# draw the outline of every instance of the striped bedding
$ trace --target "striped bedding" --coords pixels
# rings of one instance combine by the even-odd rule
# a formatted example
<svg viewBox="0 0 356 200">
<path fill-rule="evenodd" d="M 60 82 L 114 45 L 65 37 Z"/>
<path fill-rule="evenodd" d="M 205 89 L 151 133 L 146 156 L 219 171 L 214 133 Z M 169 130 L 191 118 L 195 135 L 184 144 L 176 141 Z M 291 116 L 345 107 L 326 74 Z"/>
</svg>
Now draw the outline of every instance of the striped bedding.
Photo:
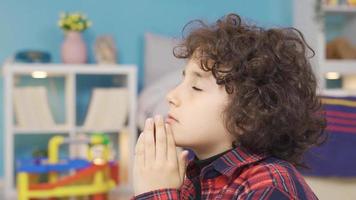
<svg viewBox="0 0 356 200">
<path fill-rule="evenodd" d="M 323 96 L 322 101 L 324 106 L 327 122 L 327 126 L 326 130 L 329 135 L 327 142 L 320 147 L 316 147 L 307 153 L 305 158 L 307 165 L 312 169 L 302 171 L 305 175 L 322 176 L 355 177 L 356 177 L 356 97 L 339 97 Z"/>
</svg>

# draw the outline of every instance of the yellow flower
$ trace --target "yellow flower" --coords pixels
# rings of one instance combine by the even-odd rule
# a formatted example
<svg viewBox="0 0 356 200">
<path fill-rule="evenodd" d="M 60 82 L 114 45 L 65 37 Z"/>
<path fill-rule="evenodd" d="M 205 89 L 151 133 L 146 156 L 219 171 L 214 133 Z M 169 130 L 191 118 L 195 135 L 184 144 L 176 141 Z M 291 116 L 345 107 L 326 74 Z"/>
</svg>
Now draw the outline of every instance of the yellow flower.
<svg viewBox="0 0 356 200">
<path fill-rule="evenodd" d="M 60 15 L 60 19 L 58 22 L 58 26 L 65 30 L 82 31 L 86 30 L 86 29 L 92 25 L 92 22 L 87 19 L 87 17 L 83 14 L 79 12 L 67 13 L 62 12 Z"/>
<path fill-rule="evenodd" d="M 81 31 L 84 27 L 84 24 L 83 23 L 79 23 L 81 24 L 78 24 L 78 27 Z"/>
<path fill-rule="evenodd" d="M 71 20 L 68 18 L 67 17 L 64 21 L 65 24 L 71 24 Z"/>
<path fill-rule="evenodd" d="M 72 15 L 72 16 L 74 20 L 78 20 L 80 17 L 80 15 L 79 14 L 76 14 Z"/>
</svg>

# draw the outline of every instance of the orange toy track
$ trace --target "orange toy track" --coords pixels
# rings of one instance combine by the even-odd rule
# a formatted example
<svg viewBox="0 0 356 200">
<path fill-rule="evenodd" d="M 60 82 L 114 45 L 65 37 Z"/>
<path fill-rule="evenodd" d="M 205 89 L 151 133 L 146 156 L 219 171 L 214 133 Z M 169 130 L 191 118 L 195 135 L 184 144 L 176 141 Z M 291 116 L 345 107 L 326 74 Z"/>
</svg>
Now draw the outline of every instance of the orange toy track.
<svg viewBox="0 0 356 200">
<path fill-rule="evenodd" d="M 33 184 L 30 185 L 30 190 L 52 189 L 56 188 L 57 187 L 64 186 L 73 183 L 89 176 L 93 175 L 98 171 L 105 169 L 107 166 L 108 168 L 108 164 L 100 165 L 94 165 L 93 163 L 93 165 L 84 169 L 80 170 L 75 174 L 57 181 L 58 182 L 53 183 L 49 183 Z"/>
</svg>

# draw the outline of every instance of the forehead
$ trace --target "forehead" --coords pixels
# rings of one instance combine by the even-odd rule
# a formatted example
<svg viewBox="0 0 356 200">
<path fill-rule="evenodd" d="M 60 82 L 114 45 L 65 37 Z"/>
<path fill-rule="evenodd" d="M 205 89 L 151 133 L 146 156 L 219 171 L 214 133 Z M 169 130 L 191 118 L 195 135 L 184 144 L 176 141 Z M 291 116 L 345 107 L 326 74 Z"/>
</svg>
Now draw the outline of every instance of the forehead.
<svg viewBox="0 0 356 200">
<path fill-rule="evenodd" d="M 197 77 L 202 78 L 208 78 L 212 76 L 212 75 L 211 71 L 205 71 L 201 68 L 200 61 L 196 59 L 193 58 L 189 60 L 184 70 L 184 71 L 186 74 L 190 74 Z"/>
</svg>

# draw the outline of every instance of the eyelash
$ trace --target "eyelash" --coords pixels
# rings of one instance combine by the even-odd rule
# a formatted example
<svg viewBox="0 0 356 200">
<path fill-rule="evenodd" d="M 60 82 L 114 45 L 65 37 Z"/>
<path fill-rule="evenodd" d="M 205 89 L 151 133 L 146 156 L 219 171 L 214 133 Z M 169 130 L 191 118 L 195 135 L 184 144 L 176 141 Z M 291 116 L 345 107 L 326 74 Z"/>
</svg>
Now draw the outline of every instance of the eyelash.
<svg viewBox="0 0 356 200">
<path fill-rule="evenodd" d="M 192 88 L 197 91 L 201 91 L 203 90 L 198 88 L 194 86 Z"/>
</svg>

